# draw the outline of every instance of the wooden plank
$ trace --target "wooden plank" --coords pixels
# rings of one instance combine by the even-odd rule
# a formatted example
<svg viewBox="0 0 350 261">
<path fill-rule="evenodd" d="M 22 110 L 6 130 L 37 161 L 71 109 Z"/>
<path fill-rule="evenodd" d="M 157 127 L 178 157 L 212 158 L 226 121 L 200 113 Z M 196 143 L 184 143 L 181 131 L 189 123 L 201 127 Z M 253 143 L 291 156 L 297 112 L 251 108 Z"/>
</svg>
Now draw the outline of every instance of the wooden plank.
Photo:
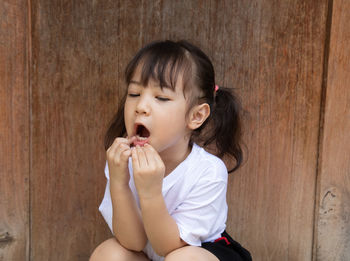
<svg viewBox="0 0 350 261">
<path fill-rule="evenodd" d="M 117 48 L 120 35 L 119 22 L 114 12 L 119 10 L 119 2 L 113 1 L 34 1 L 32 6 L 33 54 L 32 73 L 32 131 L 32 188 L 32 243 L 31 260 L 88 260 L 90 254 L 96 246 L 111 235 L 98 210 L 98 205 L 102 199 L 105 185 L 104 172 L 105 156 L 103 144 L 103 135 L 115 109 L 115 101 L 118 96 L 119 61 L 120 57 Z"/>
<path fill-rule="evenodd" d="M 126 64 L 140 47 L 146 42 L 164 37 L 175 32 L 182 32 L 186 23 L 180 23 L 175 27 L 178 18 L 161 13 L 165 10 L 181 14 L 181 4 L 173 1 L 161 2 L 154 2 L 150 5 L 135 1 L 121 1 L 97 2 L 75 1 L 62 4 L 49 1 L 35 1 L 32 6 L 33 59 L 31 72 L 33 89 L 32 100 L 33 157 L 32 164 L 32 260 L 86 260 L 96 245 L 111 236 L 97 209 L 103 194 L 105 182 L 103 171 L 105 158 L 102 143 L 107 124 L 115 111 L 118 99 L 125 88 L 123 74 Z M 154 13 L 158 14 L 158 19 L 173 26 L 169 33 L 159 22 L 154 22 L 157 28 L 147 22 Z M 197 18 L 192 16 L 189 22 Z M 187 29 L 189 36 L 192 29 Z"/>
<path fill-rule="evenodd" d="M 244 138 L 248 149 L 246 162 L 242 169 L 231 176 L 228 196 L 230 204 L 228 229 L 237 240 L 250 249 L 255 260 L 312 260 L 313 225 L 319 125 L 319 117 L 321 94 L 327 1 L 228 1 L 217 10 L 233 10 L 225 12 L 225 32 L 219 42 L 224 41 L 223 75 L 219 79 L 219 84 L 232 85 L 238 89 L 245 112 L 245 127 Z"/>
<path fill-rule="evenodd" d="M 319 186 L 318 195 L 319 193 L 318 206 L 316 214 L 317 221 L 315 246 L 316 260 L 328 260 L 341 261 L 350 260 L 350 178 L 350 90 L 349 86 L 350 78 L 350 29 L 348 25 L 350 17 L 350 1 L 344 0 L 333 1 L 333 7 L 331 27 L 329 57 L 327 77 L 324 116 L 324 126 L 320 149 Z"/>
<path fill-rule="evenodd" d="M 19 1 L 1 1 L 0 4 L 0 260 L 11 260 L 15 261 L 28 260 L 29 240 L 29 121 L 29 94 L 27 70 L 28 18 L 28 14 L 27 1 Z"/>
</svg>

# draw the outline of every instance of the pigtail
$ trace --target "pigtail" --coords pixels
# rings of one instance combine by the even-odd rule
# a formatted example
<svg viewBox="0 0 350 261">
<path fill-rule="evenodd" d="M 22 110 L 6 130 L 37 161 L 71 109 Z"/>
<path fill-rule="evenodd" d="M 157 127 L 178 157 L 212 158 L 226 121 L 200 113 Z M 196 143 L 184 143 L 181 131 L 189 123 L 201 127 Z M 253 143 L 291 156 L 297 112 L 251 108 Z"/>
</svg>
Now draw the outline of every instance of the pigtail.
<svg viewBox="0 0 350 261">
<path fill-rule="evenodd" d="M 232 89 L 223 87 L 219 87 L 219 88 L 215 93 L 214 103 L 212 107 L 211 119 L 212 123 L 211 124 L 212 130 L 211 134 L 204 144 L 205 146 L 215 142 L 216 147 L 218 156 L 222 157 L 225 155 L 230 155 L 235 159 L 236 163 L 233 169 L 229 170 L 229 172 L 233 172 L 239 168 L 242 162 L 243 156 L 242 149 L 240 144 L 241 136 L 240 104 L 237 98 L 234 94 Z"/>
</svg>

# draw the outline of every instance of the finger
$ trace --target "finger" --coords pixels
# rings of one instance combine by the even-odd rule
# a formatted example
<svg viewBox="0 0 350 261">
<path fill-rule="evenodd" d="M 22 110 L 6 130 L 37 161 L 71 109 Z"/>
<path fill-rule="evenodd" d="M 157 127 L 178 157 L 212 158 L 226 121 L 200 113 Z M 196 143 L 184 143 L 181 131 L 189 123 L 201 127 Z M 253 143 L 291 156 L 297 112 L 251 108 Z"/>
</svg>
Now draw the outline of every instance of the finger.
<svg viewBox="0 0 350 261">
<path fill-rule="evenodd" d="M 136 152 L 136 147 L 132 147 L 131 150 L 132 164 L 134 171 L 140 168 L 140 167 L 137 151 Z"/>
<path fill-rule="evenodd" d="M 144 147 L 145 151 L 148 151 L 145 153 L 152 155 L 152 157 L 154 157 L 158 159 L 161 159 L 159 154 L 151 145 L 147 144 L 145 144 Z"/>
<path fill-rule="evenodd" d="M 124 143 L 115 143 L 107 152 L 107 160 L 116 163 L 114 164 L 118 164 L 127 160 L 130 155 L 131 154 L 129 145 L 128 145 Z"/>
<path fill-rule="evenodd" d="M 123 160 L 127 159 L 131 154 L 131 150 L 129 146 L 130 145 L 128 145 L 124 143 L 121 144 L 120 143 L 115 152 L 115 157 L 118 158 L 122 159 Z"/>
<path fill-rule="evenodd" d="M 155 164 L 156 162 L 155 158 L 157 155 L 155 154 L 159 154 L 150 146 L 151 145 L 145 144 L 143 148 L 144 154 L 149 165 Z"/>
<path fill-rule="evenodd" d="M 136 145 L 136 150 L 138 157 L 138 159 L 140 167 L 145 166 L 149 165 L 148 164 L 147 158 L 143 147 L 137 146 Z"/>
<path fill-rule="evenodd" d="M 124 149 L 126 150 L 121 150 L 120 152 L 120 156 L 119 156 L 122 161 L 127 161 L 128 159 L 131 155 L 131 149 L 129 148 Z"/>
<path fill-rule="evenodd" d="M 128 143 L 130 145 L 137 139 L 136 136 L 134 136 L 130 138 L 127 137 Z"/>
<path fill-rule="evenodd" d="M 108 147 L 107 152 L 111 152 L 113 155 L 116 150 L 117 150 L 121 143 L 122 144 L 128 144 L 128 139 L 124 138 L 116 137 L 118 138 L 115 138 L 113 142 L 109 148 Z"/>
<path fill-rule="evenodd" d="M 152 161 L 152 163 L 157 165 L 158 166 L 162 166 L 164 165 L 163 161 L 160 156 L 158 152 L 150 145 L 149 144 L 145 144 L 144 148 L 145 148 L 147 156 L 149 155 L 149 157 L 147 157 L 147 159 L 149 162 Z"/>
</svg>

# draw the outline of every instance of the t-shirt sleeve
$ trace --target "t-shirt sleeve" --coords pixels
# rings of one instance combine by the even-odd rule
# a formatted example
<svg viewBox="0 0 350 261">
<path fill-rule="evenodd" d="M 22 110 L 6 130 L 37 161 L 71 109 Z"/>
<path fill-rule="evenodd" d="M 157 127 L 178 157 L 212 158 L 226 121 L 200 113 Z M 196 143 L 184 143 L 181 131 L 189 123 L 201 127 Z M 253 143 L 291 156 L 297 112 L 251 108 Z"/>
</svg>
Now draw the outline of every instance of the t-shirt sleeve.
<svg viewBox="0 0 350 261">
<path fill-rule="evenodd" d="M 175 220 L 178 226 L 181 238 L 190 245 L 200 246 L 202 242 L 214 240 L 214 239 L 218 238 L 225 228 L 227 213 L 226 193 L 227 189 L 227 179 L 212 180 L 205 178 L 202 179 L 196 184 L 187 197 L 175 210 L 172 214 L 172 216 Z M 216 238 L 209 238 L 216 235 Z M 227 172 L 226 167 L 223 171 Z"/>
<path fill-rule="evenodd" d="M 112 203 L 111 199 L 110 190 L 109 177 L 108 166 L 106 162 L 105 170 L 105 174 L 107 181 L 105 190 L 104 197 L 99 207 L 99 211 L 100 211 L 102 215 L 109 227 L 112 233 L 113 233 L 112 223 L 113 211 Z"/>
</svg>

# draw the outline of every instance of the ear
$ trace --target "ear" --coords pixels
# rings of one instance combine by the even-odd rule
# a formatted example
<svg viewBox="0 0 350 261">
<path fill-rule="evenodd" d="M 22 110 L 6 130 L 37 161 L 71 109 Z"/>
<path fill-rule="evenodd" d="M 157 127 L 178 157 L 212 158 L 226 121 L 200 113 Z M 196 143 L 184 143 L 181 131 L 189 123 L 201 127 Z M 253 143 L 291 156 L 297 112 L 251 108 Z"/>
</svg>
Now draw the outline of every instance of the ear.
<svg viewBox="0 0 350 261">
<path fill-rule="evenodd" d="M 194 130 L 200 127 L 209 116 L 210 114 L 210 107 L 207 103 L 203 103 L 203 104 L 196 105 L 191 109 L 188 120 L 188 125 L 189 129 Z"/>
</svg>

